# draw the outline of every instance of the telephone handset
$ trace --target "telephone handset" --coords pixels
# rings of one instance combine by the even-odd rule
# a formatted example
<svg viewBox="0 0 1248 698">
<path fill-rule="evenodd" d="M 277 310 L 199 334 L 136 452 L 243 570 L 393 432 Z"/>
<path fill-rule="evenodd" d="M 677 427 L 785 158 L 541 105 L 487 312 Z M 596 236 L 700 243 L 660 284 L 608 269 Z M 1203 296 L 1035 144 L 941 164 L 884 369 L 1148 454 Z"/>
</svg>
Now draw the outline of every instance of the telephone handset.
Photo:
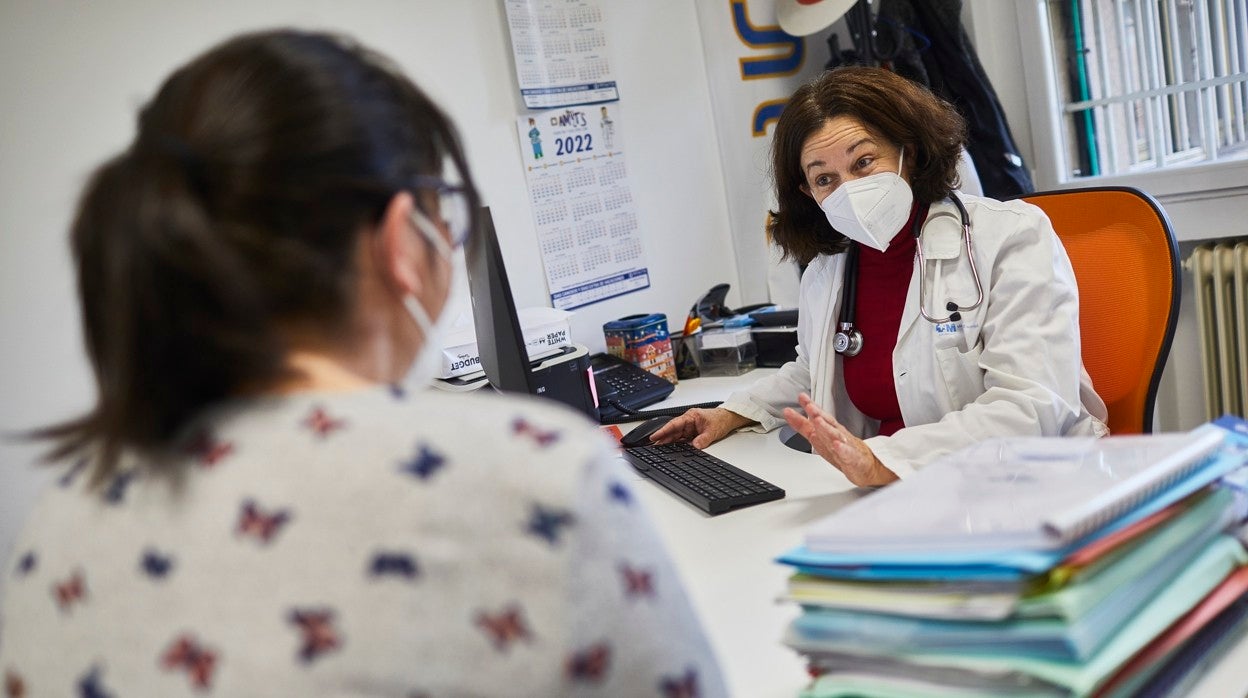
<svg viewBox="0 0 1248 698">
<path fill-rule="evenodd" d="M 656 416 L 678 415 L 692 407 L 717 407 L 718 402 L 687 405 L 658 410 L 640 411 L 644 407 L 657 403 L 667 398 L 676 389 L 672 383 L 633 364 L 610 354 L 600 353 L 590 357 L 594 381 L 598 399 L 599 421 L 603 424 L 612 424 L 644 420 Z"/>
</svg>

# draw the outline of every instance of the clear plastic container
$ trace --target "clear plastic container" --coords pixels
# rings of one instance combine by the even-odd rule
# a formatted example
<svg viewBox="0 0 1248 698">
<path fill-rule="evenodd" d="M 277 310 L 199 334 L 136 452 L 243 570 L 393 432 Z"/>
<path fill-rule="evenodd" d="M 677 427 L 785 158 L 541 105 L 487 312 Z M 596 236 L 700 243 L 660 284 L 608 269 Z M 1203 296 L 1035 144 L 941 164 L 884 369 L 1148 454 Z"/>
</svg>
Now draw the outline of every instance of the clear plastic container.
<svg viewBox="0 0 1248 698">
<path fill-rule="evenodd" d="M 757 353 L 755 344 L 749 327 L 728 329 L 708 330 L 695 335 L 700 372 L 702 376 L 737 376 L 754 369 L 757 364 Z"/>
</svg>

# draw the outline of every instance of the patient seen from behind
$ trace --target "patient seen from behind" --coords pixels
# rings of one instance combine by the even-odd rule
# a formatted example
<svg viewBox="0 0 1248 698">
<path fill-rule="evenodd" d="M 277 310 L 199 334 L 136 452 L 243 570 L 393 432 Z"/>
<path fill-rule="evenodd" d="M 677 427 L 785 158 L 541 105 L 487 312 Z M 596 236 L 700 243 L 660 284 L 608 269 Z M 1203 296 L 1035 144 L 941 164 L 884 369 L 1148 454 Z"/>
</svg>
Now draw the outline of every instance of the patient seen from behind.
<svg viewBox="0 0 1248 698">
<path fill-rule="evenodd" d="M 456 131 L 444 113 L 386 59 L 340 36 L 276 30 L 230 39 L 175 71 L 141 110 L 134 142 L 91 175 L 71 230 L 87 350 L 97 381 L 97 404 L 83 417 L 43 430 L 58 479 L 42 497 L 5 567 L 0 615 L 0 673 L 9 696 L 289 696 L 725 695 L 721 675 L 678 577 L 608 441 L 576 415 L 552 402 L 513 397 L 470 397 L 424 391 L 428 351 L 437 350 L 436 321 L 446 303 L 456 249 L 475 231 L 479 201 Z"/>
</svg>

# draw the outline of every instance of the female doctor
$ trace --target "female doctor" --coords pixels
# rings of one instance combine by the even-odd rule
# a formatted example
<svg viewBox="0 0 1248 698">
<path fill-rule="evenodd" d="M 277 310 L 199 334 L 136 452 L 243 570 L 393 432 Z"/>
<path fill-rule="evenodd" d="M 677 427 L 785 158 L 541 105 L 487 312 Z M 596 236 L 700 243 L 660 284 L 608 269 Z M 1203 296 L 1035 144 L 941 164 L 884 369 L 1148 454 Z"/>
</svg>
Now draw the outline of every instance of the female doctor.
<svg viewBox="0 0 1248 698">
<path fill-rule="evenodd" d="M 795 92 L 776 126 L 771 157 L 778 211 L 773 212 L 770 234 L 786 255 L 807 266 L 801 280 L 797 359 L 714 408 L 689 410 L 652 435 L 657 444 L 689 439 L 701 449 L 744 426 L 765 432 L 787 423 L 811 442 L 813 449 L 859 486 L 882 485 L 906 476 L 936 458 L 988 437 L 1012 435 L 1106 435 L 1106 410 L 1081 363 L 1076 282 L 1068 258 L 1047 217 L 1033 205 L 959 194 L 956 168 L 967 128 L 955 109 L 912 82 L 881 68 L 847 67 L 828 72 Z"/>
</svg>

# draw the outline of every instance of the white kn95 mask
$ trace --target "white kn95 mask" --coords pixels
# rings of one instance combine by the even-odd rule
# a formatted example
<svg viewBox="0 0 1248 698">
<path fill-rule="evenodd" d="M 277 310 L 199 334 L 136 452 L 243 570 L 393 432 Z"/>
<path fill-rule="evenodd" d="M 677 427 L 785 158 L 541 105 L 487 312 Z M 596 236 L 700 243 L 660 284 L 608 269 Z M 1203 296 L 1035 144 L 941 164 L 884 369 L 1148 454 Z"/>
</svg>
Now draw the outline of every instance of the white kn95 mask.
<svg viewBox="0 0 1248 698">
<path fill-rule="evenodd" d="M 885 251 L 894 237 L 909 218 L 913 201 L 913 192 L 900 174 L 904 153 L 903 149 L 897 172 L 883 172 L 844 182 L 821 202 L 820 206 L 832 227 L 853 241 L 880 251 Z"/>
</svg>

